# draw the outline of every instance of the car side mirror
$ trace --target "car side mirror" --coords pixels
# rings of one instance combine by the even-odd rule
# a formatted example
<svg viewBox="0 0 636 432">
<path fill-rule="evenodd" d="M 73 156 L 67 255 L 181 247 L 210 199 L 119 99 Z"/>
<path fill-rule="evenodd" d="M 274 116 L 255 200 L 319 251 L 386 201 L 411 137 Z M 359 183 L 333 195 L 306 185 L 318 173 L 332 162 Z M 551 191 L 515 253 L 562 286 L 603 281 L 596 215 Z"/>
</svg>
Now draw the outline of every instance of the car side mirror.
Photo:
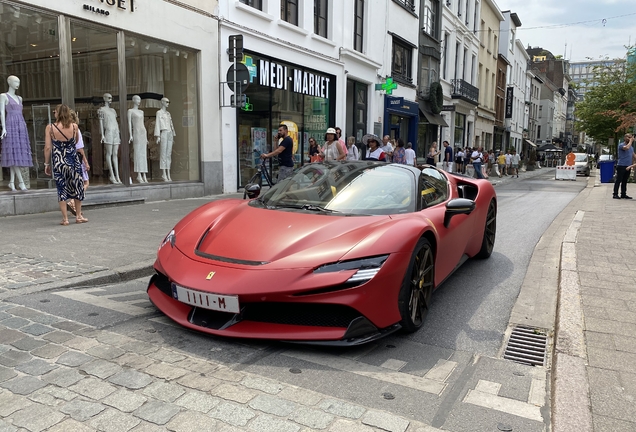
<svg viewBox="0 0 636 432">
<path fill-rule="evenodd" d="M 250 183 L 245 186 L 245 190 L 247 195 L 249 199 L 257 198 L 260 194 L 261 190 L 261 186 L 258 184 L 254 183 Z"/>
<path fill-rule="evenodd" d="M 468 214 L 472 213 L 475 208 L 475 201 L 463 198 L 457 198 L 449 201 L 446 205 L 446 210 L 444 220 L 444 226 L 448 228 L 451 218 L 456 215 L 464 214 L 468 215 Z"/>
</svg>

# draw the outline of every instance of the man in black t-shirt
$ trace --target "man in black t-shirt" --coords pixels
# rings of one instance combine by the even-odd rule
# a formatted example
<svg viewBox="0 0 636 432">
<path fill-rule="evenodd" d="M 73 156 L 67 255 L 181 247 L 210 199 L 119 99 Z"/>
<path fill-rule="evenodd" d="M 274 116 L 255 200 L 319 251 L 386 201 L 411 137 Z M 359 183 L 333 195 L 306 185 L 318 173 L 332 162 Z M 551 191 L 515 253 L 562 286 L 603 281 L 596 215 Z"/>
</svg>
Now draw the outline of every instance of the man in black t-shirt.
<svg viewBox="0 0 636 432">
<path fill-rule="evenodd" d="M 443 141 L 444 151 L 444 158 L 443 169 L 449 172 L 452 172 L 453 152 L 453 150 L 448 141 Z"/>
<path fill-rule="evenodd" d="M 288 128 L 285 124 L 281 124 L 278 129 L 278 133 L 277 137 L 278 139 L 282 138 L 276 149 L 270 153 L 264 154 L 266 153 L 261 154 L 261 158 L 266 159 L 274 156 L 278 156 L 279 166 L 279 170 L 277 182 L 279 182 L 288 177 L 292 174 L 294 168 L 293 153 L 293 140 L 288 134 Z"/>
</svg>

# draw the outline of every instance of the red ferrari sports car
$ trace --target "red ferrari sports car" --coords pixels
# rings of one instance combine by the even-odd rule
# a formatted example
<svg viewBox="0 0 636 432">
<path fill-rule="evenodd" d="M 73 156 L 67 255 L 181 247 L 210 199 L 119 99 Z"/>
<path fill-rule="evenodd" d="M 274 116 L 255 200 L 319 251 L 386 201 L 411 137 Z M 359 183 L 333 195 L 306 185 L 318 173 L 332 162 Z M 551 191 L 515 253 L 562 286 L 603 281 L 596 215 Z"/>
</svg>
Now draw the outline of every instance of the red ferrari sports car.
<svg viewBox="0 0 636 432">
<path fill-rule="evenodd" d="M 354 345 L 368 342 L 400 329 L 412 333 L 422 326 L 428 311 L 433 291 L 468 258 L 488 258 L 495 243 L 497 199 L 490 182 L 447 173 L 428 166 L 421 168 L 371 161 L 346 161 L 308 164 L 260 196 L 259 186 L 252 185 L 248 190 L 257 198 L 249 200 L 231 199 L 212 202 L 196 209 L 179 222 L 161 243 L 155 265 L 156 274 L 151 278 L 147 292 L 153 304 L 174 321 L 186 327 L 211 334 L 244 338 L 258 338 L 337 345 Z"/>
</svg>

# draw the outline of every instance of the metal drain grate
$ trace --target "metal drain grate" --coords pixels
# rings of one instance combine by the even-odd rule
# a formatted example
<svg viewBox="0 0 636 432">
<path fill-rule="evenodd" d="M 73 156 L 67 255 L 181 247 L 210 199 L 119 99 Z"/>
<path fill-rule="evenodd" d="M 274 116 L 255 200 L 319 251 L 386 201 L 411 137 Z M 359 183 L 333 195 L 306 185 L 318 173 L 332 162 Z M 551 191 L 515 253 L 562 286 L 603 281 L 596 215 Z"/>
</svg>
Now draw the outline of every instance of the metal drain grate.
<svg viewBox="0 0 636 432">
<path fill-rule="evenodd" d="M 513 329 L 504 352 L 504 359 L 510 360 L 527 365 L 538 366 L 542 366 L 545 364 L 547 337 L 543 330 L 526 327 L 518 326 Z"/>
</svg>

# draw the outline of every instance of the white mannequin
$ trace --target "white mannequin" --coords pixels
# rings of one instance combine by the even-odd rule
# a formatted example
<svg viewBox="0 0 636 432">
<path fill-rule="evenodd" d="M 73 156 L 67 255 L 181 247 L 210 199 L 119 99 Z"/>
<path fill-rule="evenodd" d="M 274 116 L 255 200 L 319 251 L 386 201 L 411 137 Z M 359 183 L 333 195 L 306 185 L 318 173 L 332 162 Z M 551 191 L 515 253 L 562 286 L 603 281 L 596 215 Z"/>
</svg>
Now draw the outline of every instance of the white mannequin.
<svg viewBox="0 0 636 432">
<path fill-rule="evenodd" d="M 122 184 L 119 178 L 118 165 L 118 149 L 121 142 L 120 140 L 119 127 L 117 123 L 117 115 L 115 109 L 109 107 L 113 99 L 110 93 L 103 94 L 104 106 L 98 109 L 98 114 L 100 123 L 101 143 L 105 144 L 106 152 L 106 160 L 110 175 L 110 181 L 115 184 Z"/>
<path fill-rule="evenodd" d="M 176 135 L 170 113 L 167 110 L 169 103 L 169 99 L 165 97 L 161 99 L 162 108 L 156 113 L 155 133 L 156 141 L 160 148 L 160 169 L 162 169 L 162 179 L 165 181 L 172 181 L 170 175 L 171 157 L 173 142 Z"/>
<path fill-rule="evenodd" d="M 7 78 L 7 82 L 9 87 L 6 93 L 0 94 L 0 122 L 2 129 L 0 133 L 0 140 L 4 140 L 7 136 L 6 113 L 6 107 L 10 102 L 10 98 L 15 102 L 22 106 L 22 98 L 16 95 L 16 92 L 20 85 L 20 81 L 18 77 L 12 75 Z M 14 184 L 17 177 L 18 186 L 22 191 L 27 190 L 21 173 L 20 166 L 10 166 L 10 180 L 8 186 L 12 191 L 16 191 Z M 29 146 L 29 155 L 30 153 L 30 143 Z M 23 116 L 21 121 L 24 122 Z"/>
<path fill-rule="evenodd" d="M 148 172 L 146 155 L 147 151 L 147 131 L 144 124 L 144 112 L 138 108 L 142 100 L 139 95 L 132 96 L 133 108 L 129 109 L 127 113 L 128 118 L 129 134 L 130 138 L 128 142 L 133 143 L 134 155 L 134 171 L 138 173 L 137 180 L 140 183 L 147 183 L 146 173 Z"/>
</svg>

